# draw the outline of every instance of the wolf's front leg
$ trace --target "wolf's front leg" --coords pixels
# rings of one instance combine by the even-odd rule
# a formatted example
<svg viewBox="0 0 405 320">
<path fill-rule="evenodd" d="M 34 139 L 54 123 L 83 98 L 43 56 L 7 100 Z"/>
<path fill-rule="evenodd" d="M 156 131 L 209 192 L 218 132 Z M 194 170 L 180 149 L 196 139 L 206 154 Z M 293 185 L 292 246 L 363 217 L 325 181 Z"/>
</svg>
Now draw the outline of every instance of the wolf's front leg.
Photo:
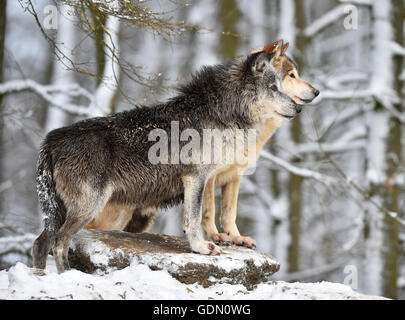
<svg viewBox="0 0 405 320">
<path fill-rule="evenodd" d="M 207 179 L 206 175 L 188 175 L 183 177 L 184 191 L 184 212 L 183 229 L 189 241 L 192 252 L 209 255 L 216 255 L 220 253 L 221 249 L 211 242 L 205 241 L 201 232 L 200 228 L 202 217 L 202 204 L 204 191 Z"/>
<path fill-rule="evenodd" d="M 229 236 L 232 242 L 237 245 L 244 246 L 250 248 L 256 248 L 256 241 L 250 237 L 242 236 L 240 234 L 236 224 L 237 208 L 238 193 L 242 177 L 241 175 L 237 175 L 234 179 L 222 187 L 221 208 L 221 223 L 225 231 Z"/>
<path fill-rule="evenodd" d="M 219 233 L 217 228 L 215 224 L 215 177 L 211 177 L 208 181 L 205 188 L 202 209 L 203 210 L 202 217 L 202 225 L 206 235 L 207 239 L 212 241 L 217 244 L 222 245 L 227 245 L 232 243 L 232 240 L 228 234 L 224 233 Z"/>
</svg>

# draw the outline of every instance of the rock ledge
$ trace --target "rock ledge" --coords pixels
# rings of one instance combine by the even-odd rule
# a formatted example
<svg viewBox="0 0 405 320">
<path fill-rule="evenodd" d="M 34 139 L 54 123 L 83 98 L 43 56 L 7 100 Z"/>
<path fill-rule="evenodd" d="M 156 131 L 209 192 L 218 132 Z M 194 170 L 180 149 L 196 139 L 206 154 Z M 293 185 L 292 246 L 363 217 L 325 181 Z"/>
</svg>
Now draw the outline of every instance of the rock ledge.
<svg viewBox="0 0 405 320">
<path fill-rule="evenodd" d="M 259 283 L 269 281 L 271 275 L 278 271 L 280 267 L 279 263 L 271 256 L 254 250 L 235 246 L 223 247 L 223 253 L 218 256 L 206 256 L 192 253 L 186 239 L 164 235 L 144 233 L 135 234 L 119 231 L 82 230 L 73 239 L 69 256 L 70 265 L 79 270 L 89 273 L 107 273 L 112 270 L 122 269 L 133 263 L 146 264 L 151 270 L 165 270 L 180 282 L 188 284 L 197 283 L 207 287 L 217 283 L 242 284 L 248 289 L 252 289 Z"/>
</svg>

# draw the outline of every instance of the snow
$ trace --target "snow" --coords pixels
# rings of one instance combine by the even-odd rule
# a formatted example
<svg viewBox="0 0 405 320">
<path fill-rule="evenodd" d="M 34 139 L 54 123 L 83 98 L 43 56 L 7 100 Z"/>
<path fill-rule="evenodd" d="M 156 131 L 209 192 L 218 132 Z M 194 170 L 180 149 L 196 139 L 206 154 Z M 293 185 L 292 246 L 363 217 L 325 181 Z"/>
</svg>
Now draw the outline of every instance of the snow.
<svg viewBox="0 0 405 320">
<path fill-rule="evenodd" d="M 286 300 L 301 299 L 305 300 L 320 299 L 380 299 L 380 297 L 375 297 L 359 294 L 346 285 L 326 282 L 314 283 L 290 283 L 279 281 L 259 284 L 256 289 L 249 291 L 242 285 L 219 284 L 206 288 L 196 284 L 190 285 L 183 284 L 171 277 L 167 270 L 153 271 L 146 266 L 135 262 L 125 269 L 114 271 L 104 275 L 88 274 L 75 270 L 71 270 L 59 275 L 53 262 L 47 268 L 44 275 L 39 275 L 31 268 L 22 263 L 18 262 L 7 271 L 5 270 L 0 271 L 0 299 L 72 299 L 76 300 L 91 299 L 127 300 L 134 299 L 146 299 L 150 300 L 173 299 L 179 300 L 190 299 L 215 299 L 224 300 L 231 299 L 258 300 L 277 299 Z"/>
</svg>

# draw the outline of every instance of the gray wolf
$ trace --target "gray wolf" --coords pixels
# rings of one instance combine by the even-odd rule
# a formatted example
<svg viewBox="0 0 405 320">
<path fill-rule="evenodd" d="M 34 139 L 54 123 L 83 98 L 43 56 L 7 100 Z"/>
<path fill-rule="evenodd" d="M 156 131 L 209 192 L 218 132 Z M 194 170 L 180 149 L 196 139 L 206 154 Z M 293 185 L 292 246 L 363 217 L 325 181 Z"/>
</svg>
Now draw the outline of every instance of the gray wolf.
<svg viewBox="0 0 405 320">
<path fill-rule="evenodd" d="M 147 107 L 142 107 L 105 117 L 94 118 L 78 122 L 70 126 L 57 129 L 48 133 L 41 146 L 37 167 L 37 188 L 40 205 L 44 215 L 44 230 L 34 243 L 32 251 L 35 268 L 45 268 L 48 253 L 52 249 L 59 274 L 69 269 L 68 256 L 69 245 L 74 235 L 98 216 L 108 204 L 132 206 L 144 210 L 164 208 L 184 202 L 183 229 L 188 239 L 192 251 L 202 254 L 218 254 L 222 250 L 211 242 L 205 241 L 200 229 L 204 192 L 207 181 L 218 173 L 224 171 L 228 165 L 224 163 L 205 163 L 151 164 L 148 158 L 148 151 L 155 143 L 147 138 L 151 130 L 158 128 L 170 133 L 172 121 L 177 121 L 181 131 L 191 127 L 202 135 L 205 128 L 213 128 L 220 130 L 255 130 L 262 133 L 267 118 L 277 115 L 293 117 L 299 112 L 296 102 L 280 91 L 280 82 L 271 61 L 281 56 L 282 42 L 277 45 L 275 53 L 259 52 L 222 64 L 204 67 L 189 83 L 179 88 L 178 95 L 163 103 Z M 228 141 L 224 141 L 219 148 L 226 149 Z"/>
<path fill-rule="evenodd" d="M 202 225 L 207 238 L 217 244 L 226 244 L 231 243 L 252 248 L 256 246 L 255 240 L 249 237 L 241 236 L 236 224 L 238 194 L 241 181 L 243 176 L 240 171 L 247 165 L 233 164 L 225 170 L 210 178 L 206 185 L 204 193 L 202 215 Z M 154 210 L 150 208 L 144 209 L 111 204 L 85 228 L 107 230 L 117 229 L 132 232 L 145 232 L 152 223 L 155 216 Z M 310 84 L 300 78 L 296 63 L 285 54 L 289 44 L 282 45 L 281 53 L 272 59 L 271 63 L 281 82 L 281 91 L 286 94 L 297 103 L 296 112 L 300 112 L 303 105 L 310 102 L 319 95 L 319 91 Z M 285 118 L 289 120 L 290 116 L 277 114 L 266 120 L 260 137 L 256 142 L 256 161 L 262 147 L 280 126 Z M 215 223 L 215 199 L 214 194 L 215 188 L 221 188 L 221 222 L 224 232 L 219 233 Z M 279 40 L 250 53 L 266 52 L 270 54 L 275 53 Z"/>
</svg>

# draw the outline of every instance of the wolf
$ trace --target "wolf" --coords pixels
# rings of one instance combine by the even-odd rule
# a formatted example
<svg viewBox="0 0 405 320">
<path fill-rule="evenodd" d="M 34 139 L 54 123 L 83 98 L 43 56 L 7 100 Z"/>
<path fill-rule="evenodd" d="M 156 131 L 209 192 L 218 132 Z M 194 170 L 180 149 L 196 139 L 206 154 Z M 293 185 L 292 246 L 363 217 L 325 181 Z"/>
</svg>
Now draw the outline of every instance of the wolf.
<svg viewBox="0 0 405 320">
<path fill-rule="evenodd" d="M 203 67 L 190 82 L 180 87 L 177 95 L 166 102 L 150 106 L 145 106 L 104 117 L 83 120 L 72 125 L 54 130 L 48 133 L 41 146 L 37 166 L 36 180 L 39 202 L 44 215 L 44 230 L 34 242 L 32 253 L 35 267 L 44 269 L 48 253 L 52 248 L 58 272 L 62 273 L 69 268 L 68 249 L 74 235 L 98 216 L 107 205 L 114 204 L 130 206 L 144 210 L 164 208 L 184 202 L 183 229 L 193 252 L 204 254 L 219 254 L 222 250 L 212 242 L 205 241 L 200 229 L 204 191 L 208 180 L 229 166 L 225 163 L 204 163 L 198 162 L 170 164 L 151 164 L 147 153 L 154 144 L 149 138 L 149 133 L 155 129 L 163 130 L 170 135 L 172 122 L 176 121 L 181 131 L 191 127 L 201 135 L 204 129 L 211 128 L 233 132 L 237 129 L 246 132 L 253 130 L 261 133 L 267 119 L 278 114 L 293 118 L 298 112 L 297 103 L 280 90 L 280 81 L 271 62 L 282 54 L 282 41 L 277 46 L 275 53 L 259 52 L 221 64 Z M 226 150 L 228 141 L 224 141 L 216 151 Z M 244 136 L 242 142 L 255 143 Z"/>
<path fill-rule="evenodd" d="M 238 193 L 244 170 L 248 164 L 236 164 L 230 166 L 225 170 L 210 178 L 207 182 L 204 193 L 202 215 L 202 225 L 207 238 L 217 244 L 235 244 L 252 248 L 256 247 L 256 241 L 249 237 L 241 236 L 236 224 Z M 87 229 L 111 230 L 116 229 L 136 233 L 146 231 L 154 221 L 156 211 L 152 208 L 135 208 L 122 205 L 110 204 L 104 210 L 96 219 L 86 226 Z M 290 57 L 285 54 L 289 46 L 288 42 L 281 47 L 281 52 L 270 61 L 281 82 L 281 90 L 297 103 L 296 111 L 300 114 L 302 106 L 313 101 L 318 96 L 320 92 L 309 83 L 300 78 L 297 65 Z M 256 143 L 256 161 L 263 146 L 281 125 L 284 119 L 292 119 L 289 115 L 275 113 L 274 117 L 267 119 L 260 136 Z M 216 188 L 221 188 L 221 223 L 224 233 L 219 233 L 215 223 L 215 198 L 214 193 Z M 282 39 L 269 44 L 263 48 L 253 50 L 251 54 L 262 52 L 274 54 L 278 45 Z"/>
</svg>

